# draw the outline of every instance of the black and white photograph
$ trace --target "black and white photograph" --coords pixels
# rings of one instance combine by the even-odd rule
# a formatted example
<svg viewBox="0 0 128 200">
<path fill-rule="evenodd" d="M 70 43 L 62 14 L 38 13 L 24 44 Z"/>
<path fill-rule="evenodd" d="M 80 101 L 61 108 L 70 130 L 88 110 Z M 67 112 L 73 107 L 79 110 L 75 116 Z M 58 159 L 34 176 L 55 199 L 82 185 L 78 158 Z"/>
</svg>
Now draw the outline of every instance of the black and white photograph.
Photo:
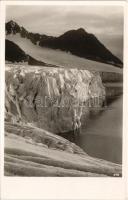
<svg viewBox="0 0 128 200">
<path fill-rule="evenodd" d="M 103 178 L 111 177 L 115 178 L 122 177 L 123 151 L 123 69 L 124 65 L 123 58 L 124 22 L 124 6 L 114 5 L 22 5 L 6 5 L 5 28 L 5 85 L 4 132 L 4 177 L 11 177 L 99 177 Z"/>
</svg>

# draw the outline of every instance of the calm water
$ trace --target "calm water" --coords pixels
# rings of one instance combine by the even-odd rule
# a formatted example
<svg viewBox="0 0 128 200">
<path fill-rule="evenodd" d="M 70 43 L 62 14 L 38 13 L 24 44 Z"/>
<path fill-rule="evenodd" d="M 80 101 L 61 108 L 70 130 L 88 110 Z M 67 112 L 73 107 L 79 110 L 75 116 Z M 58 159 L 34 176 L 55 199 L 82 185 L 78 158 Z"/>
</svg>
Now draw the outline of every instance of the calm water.
<svg viewBox="0 0 128 200">
<path fill-rule="evenodd" d="M 87 152 L 89 155 L 100 158 L 104 159 L 117 163 L 121 163 L 122 161 L 122 100 L 123 102 L 122 96 L 120 97 L 115 99 L 107 106 L 106 110 L 103 111 L 98 114 L 94 114 L 92 113 L 89 118 L 88 122 L 85 128 L 80 130 L 81 131 L 80 135 L 74 138 L 72 134 L 65 135 L 66 138 L 74 142 Z"/>
</svg>

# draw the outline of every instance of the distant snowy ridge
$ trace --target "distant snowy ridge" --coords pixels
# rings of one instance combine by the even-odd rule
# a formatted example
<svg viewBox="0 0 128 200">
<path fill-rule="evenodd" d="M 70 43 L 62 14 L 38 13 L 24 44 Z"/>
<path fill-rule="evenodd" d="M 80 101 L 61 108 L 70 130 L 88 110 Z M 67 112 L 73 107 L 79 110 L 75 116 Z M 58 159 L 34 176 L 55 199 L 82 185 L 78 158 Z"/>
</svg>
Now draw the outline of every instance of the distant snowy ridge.
<svg viewBox="0 0 128 200">
<path fill-rule="evenodd" d="M 66 32 L 58 37 L 49 36 L 42 34 L 29 32 L 26 29 L 15 22 L 11 20 L 12 21 L 7 22 L 6 25 L 6 35 L 14 35 L 18 33 L 19 33 L 21 38 L 26 38 L 36 45 L 40 45 L 42 47 L 47 47 L 53 49 L 59 49 L 66 52 L 69 52 L 74 55 L 85 58 L 87 59 L 96 61 L 109 64 L 112 64 L 118 67 L 122 68 L 123 64 L 121 60 L 114 55 L 96 38 L 96 36 L 91 33 L 89 33 L 85 30 L 82 28 L 80 28 L 76 30 L 70 30 Z"/>
<path fill-rule="evenodd" d="M 112 66 L 114 65 L 109 65 L 107 64 L 89 60 L 87 59 L 81 58 L 77 56 L 64 52 L 59 50 L 55 50 L 48 48 L 41 47 L 37 45 L 34 45 L 30 40 L 26 38 L 22 38 L 18 32 L 17 34 L 13 35 L 7 35 L 6 38 L 7 39 L 14 42 L 16 44 L 27 54 L 34 58 L 35 59 L 49 64 L 58 66 L 66 68 L 73 68 L 82 69 L 86 69 L 90 71 L 95 71 L 112 72 L 121 73 L 122 75 L 122 69 Z"/>
</svg>

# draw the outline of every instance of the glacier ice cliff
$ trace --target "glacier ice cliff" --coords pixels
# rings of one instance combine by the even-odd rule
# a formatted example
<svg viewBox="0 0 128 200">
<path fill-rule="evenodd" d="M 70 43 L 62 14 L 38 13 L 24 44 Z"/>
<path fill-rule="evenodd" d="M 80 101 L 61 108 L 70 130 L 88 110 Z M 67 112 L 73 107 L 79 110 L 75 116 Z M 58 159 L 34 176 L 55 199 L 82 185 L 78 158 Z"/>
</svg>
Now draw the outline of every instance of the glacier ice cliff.
<svg viewBox="0 0 128 200">
<path fill-rule="evenodd" d="M 6 91 L 5 106 L 9 112 L 6 112 L 6 120 L 9 121 L 17 117 L 18 114 L 16 105 L 15 100 L 13 102 L 9 96 L 13 96 L 13 90 L 15 91 L 21 111 L 22 119 L 25 122 L 34 124 L 36 126 L 55 133 L 69 131 L 73 129 L 73 122 L 75 117 L 79 118 L 80 125 L 81 127 L 81 120 L 84 126 L 83 122 L 86 122 L 86 118 L 89 113 L 90 108 L 93 106 L 102 107 L 105 97 L 105 89 L 102 82 L 99 72 L 91 72 L 87 70 L 70 69 L 58 68 L 52 68 L 44 67 L 46 68 L 37 67 L 36 70 L 33 67 L 28 69 L 22 66 L 17 68 L 14 64 L 13 67 L 8 66 L 6 69 Z M 19 73 L 22 80 L 21 82 L 17 81 L 16 75 L 19 68 L 21 69 Z M 11 115 L 7 114 L 11 112 Z"/>
</svg>

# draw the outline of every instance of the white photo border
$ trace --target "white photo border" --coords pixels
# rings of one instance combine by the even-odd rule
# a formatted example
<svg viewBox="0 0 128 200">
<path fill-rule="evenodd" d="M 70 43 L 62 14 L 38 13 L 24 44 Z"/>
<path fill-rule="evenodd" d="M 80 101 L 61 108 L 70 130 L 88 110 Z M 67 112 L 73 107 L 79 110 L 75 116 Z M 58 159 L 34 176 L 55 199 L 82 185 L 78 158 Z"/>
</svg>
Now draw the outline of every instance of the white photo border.
<svg viewBox="0 0 128 200">
<path fill-rule="evenodd" d="M 0 133 L 0 141 L 1 153 L 0 158 L 1 168 L 0 172 L 1 178 L 1 200 L 19 200 L 23 199 L 38 200 L 38 199 L 45 200 L 60 200 L 62 199 L 73 200 L 77 199 L 82 200 L 82 199 L 87 200 L 91 199 L 104 200 L 125 200 L 128 196 L 127 191 L 128 179 L 127 181 L 128 173 L 127 169 L 128 165 L 128 155 L 127 151 L 128 143 L 128 138 L 127 134 L 128 126 L 127 120 L 128 106 L 128 65 L 128 58 L 127 54 L 128 50 L 128 1 L 2 1 L 0 4 L 0 67 Z M 124 70 L 123 68 L 124 73 L 123 90 L 124 90 L 123 99 L 123 177 L 103 178 L 94 178 L 90 177 L 74 178 L 63 178 L 59 177 L 55 178 L 43 177 L 38 178 L 28 177 L 5 177 L 4 174 L 4 86 L 5 78 L 4 76 L 5 70 L 5 23 L 6 7 L 8 5 L 45 5 L 69 5 L 73 6 L 80 5 L 109 5 L 124 6 Z"/>
</svg>

